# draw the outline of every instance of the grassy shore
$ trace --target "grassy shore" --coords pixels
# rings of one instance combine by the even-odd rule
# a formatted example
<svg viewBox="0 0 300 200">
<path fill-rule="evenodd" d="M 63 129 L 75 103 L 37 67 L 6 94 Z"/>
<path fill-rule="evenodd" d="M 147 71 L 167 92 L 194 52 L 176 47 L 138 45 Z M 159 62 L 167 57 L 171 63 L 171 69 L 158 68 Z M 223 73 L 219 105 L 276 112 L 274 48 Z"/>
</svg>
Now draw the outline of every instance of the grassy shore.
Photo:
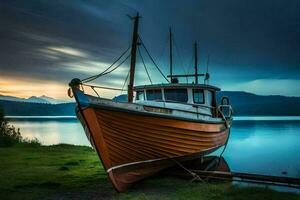
<svg viewBox="0 0 300 200">
<path fill-rule="evenodd" d="M 139 183 L 128 191 L 120 194 L 114 190 L 106 175 L 96 154 L 92 149 L 88 147 L 65 145 L 56 145 L 55 146 L 23 147 L 0 148 L 0 199 L 46 199 L 50 200 L 55 199 L 204 199 L 227 199 L 242 199 L 246 200 L 259 199 L 300 199 L 300 196 L 295 194 L 278 192 L 264 188 L 241 188 L 237 186 L 233 186 L 229 183 L 210 184 L 206 183 L 192 183 L 188 181 L 172 177 L 157 177 L 149 179 Z"/>
</svg>

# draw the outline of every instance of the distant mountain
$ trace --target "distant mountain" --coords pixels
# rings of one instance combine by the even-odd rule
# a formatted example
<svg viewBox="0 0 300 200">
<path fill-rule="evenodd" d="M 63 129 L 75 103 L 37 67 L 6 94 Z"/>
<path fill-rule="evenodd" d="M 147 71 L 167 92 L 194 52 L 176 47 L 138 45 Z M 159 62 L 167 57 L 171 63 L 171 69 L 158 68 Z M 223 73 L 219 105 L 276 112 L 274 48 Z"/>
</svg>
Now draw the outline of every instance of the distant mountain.
<svg viewBox="0 0 300 200">
<path fill-rule="evenodd" d="M 42 99 L 49 102 L 49 103 L 56 104 L 64 103 L 68 103 L 71 101 L 61 100 L 57 99 L 43 95 L 38 97 L 38 98 Z"/>
<path fill-rule="evenodd" d="M 123 95 L 116 96 L 112 99 L 113 101 L 120 102 L 127 102 L 128 100 L 128 96 L 125 94 L 121 94 Z"/>
<path fill-rule="evenodd" d="M 26 101 L 26 99 L 24 98 L 20 98 L 12 96 L 10 96 L 0 95 L 0 100 L 15 101 Z"/>
<path fill-rule="evenodd" d="M 33 97 L 29 97 L 27 100 L 26 98 L 24 102 L 39 103 L 51 104 L 50 103 L 49 101 L 42 98 L 37 97 L 35 96 L 31 96 Z"/>
<path fill-rule="evenodd" d="M 267 96 L 257 95 L 245 92 L 227 91 L 224 91 L 217 93 L 217 98 L 219 102 L 222 96 L 228 96 L 230 100 L 230 103 L 233 107 L 235 115 L 246 116 L 262 115 L 267 116 L 300 116 L 300 97 L 288 97 L 276 95 L 271 96 Z M 51 100 L 47 97 L 41 98 L 42 97 L 31 98 L 30 101 L 35 101 L 37 100 L 41 102 L 25 102 L 29 99 L 17 100 L 21 98 L 11 97 L 5 96 L 6 100 L 0 100 L 0 107 L 4 108 L 6 115 L 34 116 L 50 116 L 75 115 L 75 103 L 66 103 L 50 104 Z M 127 100 L 127 95 L 121 95 L 113 99 L 114 101 L 123 102 Z M 50 103 L 45 103 L 47 101 Z"/>
<path fill-rule="evenodd" d="M 48 97 L 44 95 L 38 97 L 36 96 L 32 96 L 28 98 L 22 98 L 11 96 L 0 95 L 0 100 L 14 101 L 21 102 L 38 103 L 55 104 L 64 103 L 68 103 L 68 101 L 55 99 L 50 97 Z"/>
<path fill-rule="evenodd" d="M 0 100 L 0 107 L 4 108 L 5 115 L 12 116 L 71 116 L 75 115 L 75 103 L 49 104 L 51 103 L 36 103 L 28 102 L 14 101 Z"/>
</svg>

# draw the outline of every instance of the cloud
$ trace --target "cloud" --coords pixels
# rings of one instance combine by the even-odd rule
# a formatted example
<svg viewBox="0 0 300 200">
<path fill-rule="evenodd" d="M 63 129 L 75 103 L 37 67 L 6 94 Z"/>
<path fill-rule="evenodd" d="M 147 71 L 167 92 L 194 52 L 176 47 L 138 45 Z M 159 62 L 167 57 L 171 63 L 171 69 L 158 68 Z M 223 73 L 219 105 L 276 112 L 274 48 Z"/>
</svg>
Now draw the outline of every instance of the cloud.
<svg viewBox="0 0 300 200">
<path fill-rule="evenodd" d="M 87 54 L 80 50 L 68 47 L 62 46 L 64 47 L 48 47 L 47 49 L 51 51 L 49 53 L 49 51 L 45 53 L 52 54 L 63 54 L 67 56 L 84 57 L 84 58 L 88 57 L 88 54 Z"/>
<path fill-rule="evenodd" d="M 228 85 L 235 90 L 240 89 L 239 82 L 250 82 L 241 88 L 254 90 L 250 83 L 256 80 L 299 79 L 300 75 L 300 25 L 300 2 L 296 0 L 270 2 L 269 0 L 255 0 L 247 2 L 238 0 L 219 1 L 215 0 L 188 0 L 183 3 L 181 0 L 151 1 L 142 1 L 138 0 L 126 1 L 117 0 L 87 1 L 76 0 L 72 1 L 52 1 L 17 0 L 15 1 L 1 1 L 0 24 L 0 70 L 1 76 L 11 79 L 22 79 L 45 80 L 59 84 L 63 84 L 75 77 L 83 78 L 100 72 L 111 63 L 130 45 L 131 37 L 132 22 L 125 14 L 134 15 L 138 10 L 142 16 L 140 26 L 140 34 L 149 50 L 158 63 L 162 63 L 162 70 L 168 73 L 168 27 L 172 26 L 174 34 L 174 69 L 184 72 L 184 68 L 192 68 L 193 58 L 192 45 L 197 39 L 199 47 L 200 72 L 204 67 L 207 53 L 211 54 L 210 65 L 212 79 L 221 86 Z M 121 86 L 126 75 L 126 70 L 114 73 L 108 78 L 101 79 L 101 83 Z M 141 65 L 137 67 L 137 83 L 147 83 L 147 78 Z M 156 83 L 163 82 L 163 78 L 157 74 L 154 68 L 148 67 Z M 282 91 L 276 90 L 269 90 L 281 94 L 287 93 L 283 87 Z M 261 89 L 265 92 L 270 91 L 261 86 L 255 89 Z M 288 93 L 297 92 L 297 89 L 290 89 Z M 297 87 L 294 85 L 289 85 L 290 88 Z"/>
</svg>

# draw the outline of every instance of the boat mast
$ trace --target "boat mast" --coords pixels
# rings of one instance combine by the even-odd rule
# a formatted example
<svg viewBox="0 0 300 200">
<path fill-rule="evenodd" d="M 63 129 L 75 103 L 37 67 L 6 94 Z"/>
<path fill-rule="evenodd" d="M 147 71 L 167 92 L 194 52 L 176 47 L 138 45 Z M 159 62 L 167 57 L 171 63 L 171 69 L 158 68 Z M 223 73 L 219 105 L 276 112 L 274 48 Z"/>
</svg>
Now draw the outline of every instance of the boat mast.
<svg viewBox="0 0 300 200">
<path fill-rule="evenodd" d="M 173 62 L 172 57 L 172 31 L 170 26 L 169 33 L 169 43 L 170 47 L 169 45 L 170 53 L 170 80 L 171 84 L 172 82 L 173 76 L 172 78 L 173 73 L 172 68 L 172 62 L 173 64 L 172 60 Z"/>
<path fill-rule="evenodd" d="M 138 12 L 137 15 L 131 19 L 134 19 L 134 26 L 132 39 L 131 54 L 131 59 L 130 72 L 128 88 L 128 102 L 133 102 L 133 94 L 134 76 L 135 72 L 136 58 L 136 54 L 138 39 L 138 29 L 139 19 L 140 17 Z"/>
<path fill-rule="evenodd" d="M 194 45 L 194 51 L 195 63 L 195 67 L 194 65 L 195 69 L 195 84 L 198 84 L 198 57 L 197 53 L 198 55 L 197 50 L 197 42 L 195 42 Z"/>
</svg>

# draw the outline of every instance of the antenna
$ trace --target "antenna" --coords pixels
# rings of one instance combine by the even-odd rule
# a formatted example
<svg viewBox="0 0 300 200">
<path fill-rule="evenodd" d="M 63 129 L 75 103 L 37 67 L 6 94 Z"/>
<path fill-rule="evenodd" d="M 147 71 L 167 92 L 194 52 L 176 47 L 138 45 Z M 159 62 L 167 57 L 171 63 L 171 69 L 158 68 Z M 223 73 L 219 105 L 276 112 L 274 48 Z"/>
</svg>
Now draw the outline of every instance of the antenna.
<svg viewBox="0 0 300 200">
<path fill-rule="evenodd" d="M 194 45 L 194 51 L 195 63 L 195 67 L 194 65 L 195 69 L 195 84 L 198 84 L 198 57 L 197 53 L 198 55 L 197 50 L 197 42 L 195 42 Z"/>
<path fill-rule="evenodd" d="M 204 84 L 209 84 L 209 80 L 210 76 L 208 72 L 209 66 L 210 53 L 209 55 L 208 53 L 206 67 L 206 71 L 204 80 Z"/>
<path fill-rule="evenodd" d="M 169 45 L 170 51 L 170 82 L 172 82 L 172 80 L 173 76 L 172 78 L 173 73 L 172 66 L 173 62 L 172 57 L 172 31 L 170 26 L 169 33 L 169 43 L 170 47 Z"/>
</svg>

